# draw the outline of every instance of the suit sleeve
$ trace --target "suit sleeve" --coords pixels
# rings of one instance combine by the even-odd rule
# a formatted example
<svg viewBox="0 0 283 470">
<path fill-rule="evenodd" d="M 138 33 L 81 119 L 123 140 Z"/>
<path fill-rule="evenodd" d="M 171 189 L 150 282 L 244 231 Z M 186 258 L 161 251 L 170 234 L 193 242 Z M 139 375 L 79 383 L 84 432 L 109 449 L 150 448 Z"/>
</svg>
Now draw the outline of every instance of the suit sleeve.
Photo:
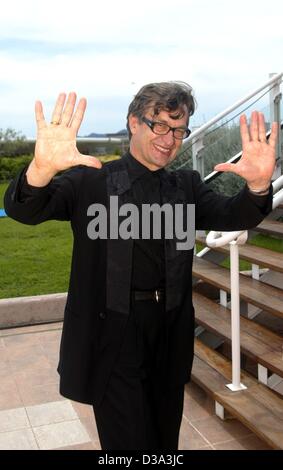
<svg viewBox="0 0 283 470">
<path fill-rule="evenodd" d="M 218 194 L 208 187 L 207 184 L 203 183 L 198 172 L 194 171 L 192 173 L 194 195 L 195 199 L 196 221 L 196 229 L 226 231 L 249 229 L 258 225 L 268 214 L 272 209 L 272 203 L 273 189 L 271 184 L 268 195 L 264 196 L 258 196 L 251 193 L 246 186 L 238 193 L 234 196 L 230 197 Z"/>
<path fill-rule="evenodd" d="M 47 220 L 71 220 L 77 199 L 85 167 L 79 166 L 65 172 L 61 176 L 53 178 L 49 184 L 40 188 L 32 186 L 27 183 L 26 176 L 27 167 L 24 168 L 10 184 L 6 191 L 4 198 L 4 204 L 5 210 L 8 216 L 16 220 L 25 224 L 34 225 L 41 223 Z"/>
</svg>

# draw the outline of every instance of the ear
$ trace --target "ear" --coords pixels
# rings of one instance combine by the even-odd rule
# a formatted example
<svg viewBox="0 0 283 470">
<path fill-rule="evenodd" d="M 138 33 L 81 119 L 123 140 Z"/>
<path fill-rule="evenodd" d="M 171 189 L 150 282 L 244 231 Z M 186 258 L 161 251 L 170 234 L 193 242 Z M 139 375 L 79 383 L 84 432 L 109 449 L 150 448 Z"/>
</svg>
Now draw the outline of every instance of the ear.
<svg viewBox="0 0 283 470">
<path fill-rule="evenodd" d="M 138 117 L 131 114 L 129 117 L 129 127 L 132 134 L 133 135 L 135 135 L 137 131 L 138 125 L 140 125 Z"/>
</svg>

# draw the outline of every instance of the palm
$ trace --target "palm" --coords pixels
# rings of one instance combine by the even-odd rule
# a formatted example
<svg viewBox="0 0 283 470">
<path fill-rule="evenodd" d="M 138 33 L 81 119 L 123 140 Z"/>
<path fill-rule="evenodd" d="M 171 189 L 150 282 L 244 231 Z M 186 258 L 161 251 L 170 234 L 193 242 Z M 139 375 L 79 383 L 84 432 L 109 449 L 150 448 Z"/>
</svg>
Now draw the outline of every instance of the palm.
<svg viewBox="0 0 283 470">
<path fill-rule="evenodd" d="M 82 98 L 79 102 L 75 111 L 76 93 L 70 93 L 64 109 L 66 94 L 60 94 L 58 98 L 53 112 L 51 124 L 46 123 L 44 116 L 41 102 L 36 102 L 36 117 L 38 128 L 38 132 L 35 150 L 35 154 L 34 163 L 37 169 L 43 172 L 54 175 L 58 172 L 80 164 L 100 168 L 101 164 L 97 158 L 81 154 L 78 150 L 76 144 L 76 139 L 77 133 L 82 121 L 86 107 L 86 100 Z"/>
<path fill-rule="evenodd" d="M 262 142 L 250 142 L 245 145 L 243 149 L 243 153 L 241 158 L 237 164 L 235 164 L 237 174 L 245 178 L 247 181 L 252 181 L 257 174 L 259 179 L 271 179 L 274 170 L 275 158 L 275 152 L 273 148 L 269 144 Z"/>
<path fill-rule="evenodd" d="M 215 166 L 215 171 L 230 171 L 244 178 L 251 187 L 265 188 L 270 182 L 275 166 L 275 154 L 277 134 L 277 123 L 273 123 L 272 127 L 272 131 L 268 142 L 267 143 L 265 129 L 264 118 L 261 113 L 253 112 L 252 115 L 250 130 L 248 128 L 245 115 L 241 116 L 240 125 L 243 149 L 242 157 L 236 164 L 230 163 L 222 163 Z"/>
<path fill-rule="evenodd" d="M 51 125 L 43 129 L 39 130 L 35 150 L 35 158 L 37 166 L 42 168 L 52 166 L 57 172 L 75 165 L 79 158 L 80 153 L 79 152 L 76 145 L 76 137 L 71 129 L 67 128 L 55 127 Z"/>
</svg>

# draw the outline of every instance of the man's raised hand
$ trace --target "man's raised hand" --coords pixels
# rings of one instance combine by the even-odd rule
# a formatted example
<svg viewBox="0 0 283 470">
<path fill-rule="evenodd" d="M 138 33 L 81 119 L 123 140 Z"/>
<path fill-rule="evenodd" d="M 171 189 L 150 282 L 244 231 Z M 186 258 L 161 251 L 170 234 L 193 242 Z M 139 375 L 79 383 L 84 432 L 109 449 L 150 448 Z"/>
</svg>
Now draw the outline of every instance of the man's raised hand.
<svg viewBox="0 0 283 470">
<path fill-rule="evenodd" d="M 27 171 L 27 177 L 28 183 L 34 186 L 46 186 L 57 172 L 79 165 L 84 165 L 92 167 L 101 168 L 101 163 L 97 158 L 90 156 L 81 154 L 78 150 L 76 144 L 76 137 L 82 121 L 86 107 L 86 98 L 80 99 L 75 110 L 76 100 L 76 94 L 71 91 L 66 102 L 66 93 L 60 93 L 55 105 L 50 125 L 46 122 L 41 101 L 37 101 L 35 105 L 35 111 L 37 126 L 37 137 L 34 157 Z"/>
<path fill-rule="evenodd" d="M 275 166 L 276 143 L 278 132 L 278 124 L 273 122 L 270 136 L 267 142 L 265 127 L 264 116 L 261 112 L 253 111 L 251 118 L 250 130 L 248 127 L 246 116 L 242 115 L 240 118 L 240 128 L 242 141 L 243 151 L 241 159 L 236 163 L 221 163 L 215 166 L 213 170 L 227 172 L 232 172 L 242 177 L 246 180 L 248 185 L 251 190 L 256 190 L 268 188 Z"/>
</svg>

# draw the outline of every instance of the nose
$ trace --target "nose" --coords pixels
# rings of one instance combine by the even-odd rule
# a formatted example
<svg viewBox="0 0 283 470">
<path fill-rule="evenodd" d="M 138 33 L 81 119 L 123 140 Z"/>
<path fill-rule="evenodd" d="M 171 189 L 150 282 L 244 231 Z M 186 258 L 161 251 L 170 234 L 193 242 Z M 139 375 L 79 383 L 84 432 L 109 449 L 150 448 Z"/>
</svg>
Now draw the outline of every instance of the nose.
<svg viewBox="0 0 283 470">
<path fill-rule="evenodd" d="M 174 145 L 175 141 L 175 139 L 173 135 L 173 131 L 171 129 L 167 134 L 163 135 L 162 134 L 162 139 L 165 145 L 170 147 L 170 146 Z"/>
</svg>

